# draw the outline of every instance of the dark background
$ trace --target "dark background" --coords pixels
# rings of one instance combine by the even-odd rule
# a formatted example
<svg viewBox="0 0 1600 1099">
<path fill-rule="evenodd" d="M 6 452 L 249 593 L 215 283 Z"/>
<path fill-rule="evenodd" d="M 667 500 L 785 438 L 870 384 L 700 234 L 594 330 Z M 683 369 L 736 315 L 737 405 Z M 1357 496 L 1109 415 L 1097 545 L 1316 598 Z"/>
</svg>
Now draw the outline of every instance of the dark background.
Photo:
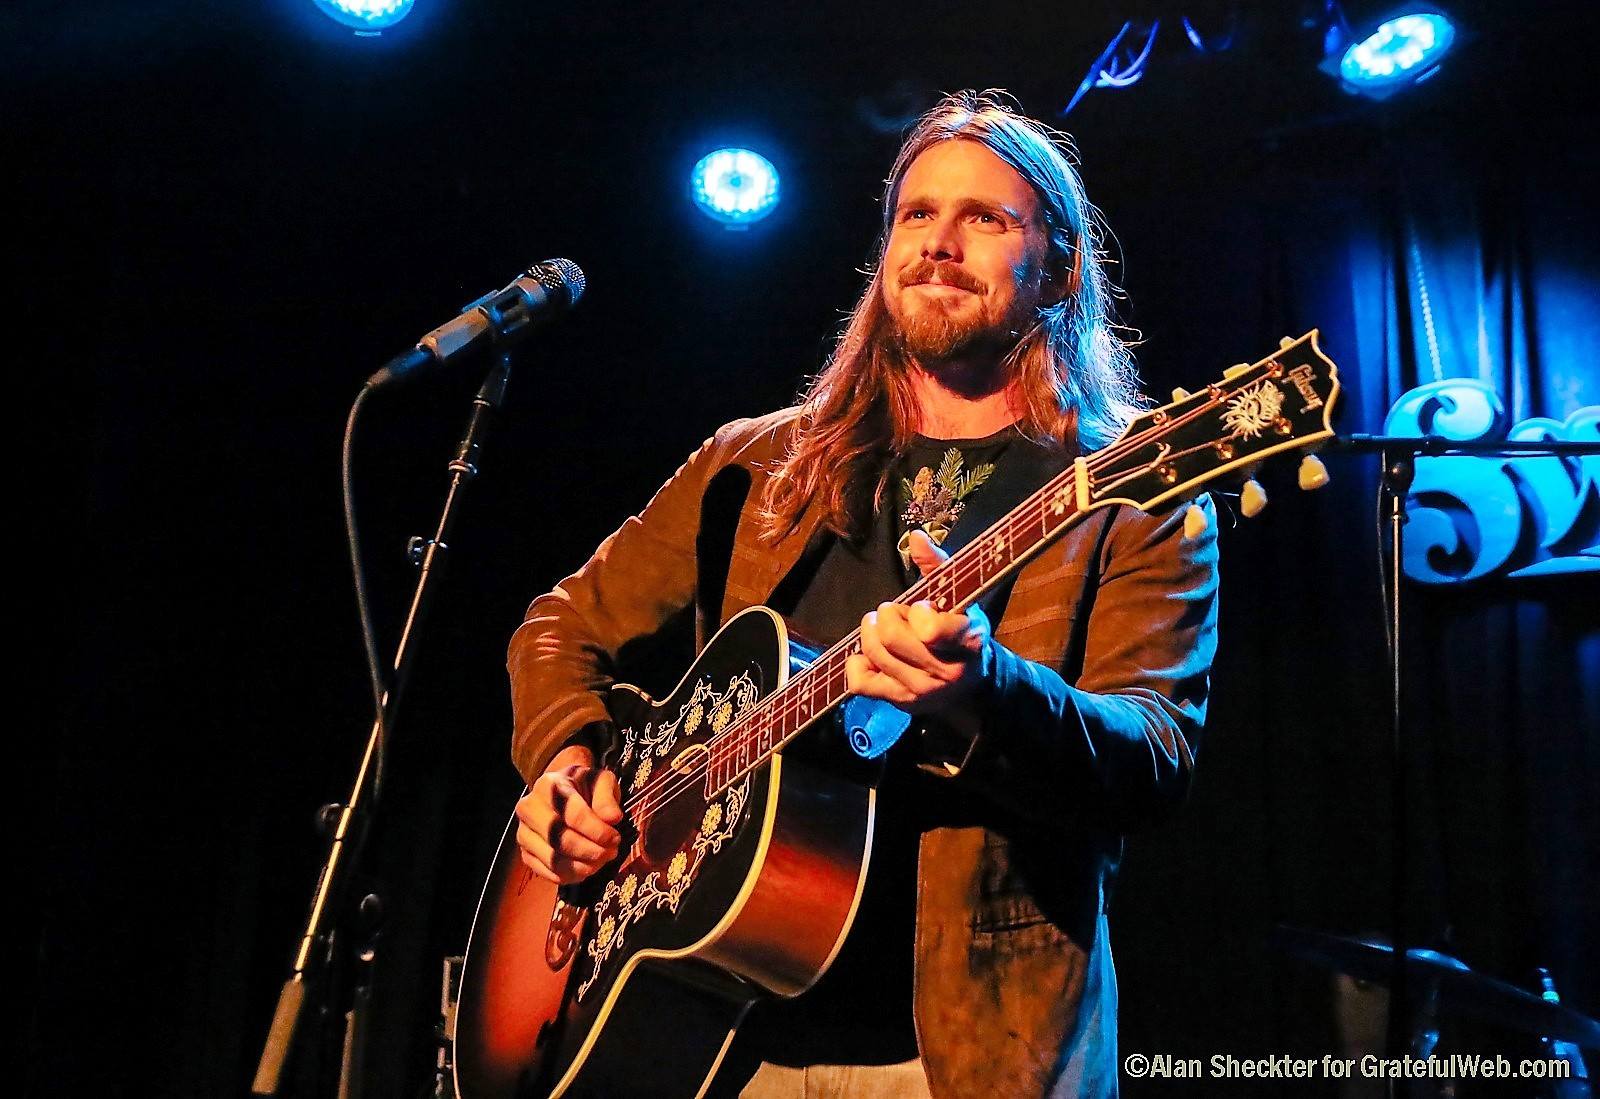
<svg viewBox="0 0 1600 1099">
<path fill-rule="evenodd" d="M 480 879 L 520 784 L 510 768 L 503 649 L 528 600 L 572 568 L 722 421 L 783 405 L 821 361 L 872 256 L 880 185 L 898 142 L 898 124 L 945 88 L 1003 86 L 1076 136 L 1089 193 L 1105 211 L 1149 390 L 1196 384 L 1315 325 L 1351 388 L 1344 428 L 1377 430 L 1389 401 L 1425 375 L 1411 350 L 1373 338 L 1362 288 L 1417 211 L 1474 240 L 1507 241 L 1530 286 L 1558 273 L 1567 310 L 1522 318 L 1566 388 L 1528 389 L 1514 413 L 1561 415 L 1596 398 L 1593 11 L 1584 3 L 1456 3 L 1472 38 L 1440 76 L 1384 105 L 1347 97 L 1317 71 L 1316 4 L 1246 4 L 1231 51 L 1201 56 L 1168 24 L 1142 84 L 1092 94 L 1064 121 L 1056 114 L 1134 2 L 954 5 L 822 2 L 791 13 L 757 6 L 418 2 L 412 17 L 379 39 L 356 39 L 301 2 L 31 5 L 1 16 L 19 350 L 12 375 L 31 379 L 12 406 L 23 453 L 14 544 L 41 567 L 21 574 L 24 710 L 20 764 L 27 1004 L 23 1092 L 56 1095 L 238 1095 L 247 1086 L 320 858 L 312 810 L 345 792 L 367 725 L 366 691 L 341 526 L 336 463 L 348 400 L 380 361 L 535 259 L 571 255 L 591 280 L 582 308 L 526 346 L 481 480 L 472 488 L 394 752 L 368 873 L 390 902 L 373 1049 L 379 1095 L 410 1094 L 428 1079 L 439 957 L 463 948 Z M 1328 976 L 1270 951 L 1264 935 L 1277 920 L 1348 933 L 1381 931 L 1387 919 L 1390 831 L 1385 683 L 1370 462 L 1342 458 L 1326 493 L 1291 497 L 1292 467 L 1267 480 L 1278 506 L 1224 538 L 1223 646 L 1210 731 L 1192 803 L 1175 824 L 1133 840 L 1114 912 L 1125 1050 L 1195 1055 L 1337 1050 Z M 1600 1015 L 1594 947 L 1600 603 L 1591 576 L 1413 591 L 1415 680 L 1429 713 L 1414 737 L 1413 906 L 1429 940 L 1512 982 L 1549 965 L 1573 1005 Z M 386 649 L 410 589 L 404 538 L 431 528 L 475 379 L 470 369 L 376 399 L 358 445 L 359 500 Z M 724 232 L 691 209 L 684 180 L 697 156 L 723 142 L 756 146 L 784 173 L 778 213 L 746 232 Z M 1470 1051 L 1533 1051 L 1528 1038 L 1461 1025 Z M 1200 29 L 1224 27 L 1227 5 L 1191 3 Z"/>
</svg>

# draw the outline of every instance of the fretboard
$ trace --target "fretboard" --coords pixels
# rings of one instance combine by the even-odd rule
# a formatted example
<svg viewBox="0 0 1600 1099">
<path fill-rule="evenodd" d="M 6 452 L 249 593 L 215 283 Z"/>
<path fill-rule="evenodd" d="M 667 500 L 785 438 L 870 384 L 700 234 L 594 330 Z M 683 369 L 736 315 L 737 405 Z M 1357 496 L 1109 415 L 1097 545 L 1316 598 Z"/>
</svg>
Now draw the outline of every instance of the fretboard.
<svg viewBox="0 0 1600 1099">
<path fill-rule="evenodd" d="M 903 605 L 926 601 L 941 611 L 964 609 L 1040 551 L 1085 513 L 1089 472 L 1082 460 L 1053 478 L 894 601 Z M 711 756 L 706 777 L 707 797 L 711 797 L 763 762 L 847 697 L 846 661 L 860 650 L 860 632 L 856 629 L 767 697 L 710 746 Z"/>
<path fill-rule="evenodd" d="M 1232 472 L 1247 477 L 1258 463 L 1272 455 L 1302 450 L 1333 436 L 1332 414 L 1339 392 L 1336 366 L 1319 351 L 1315 329 L 1296 340 L 1284 339 L 1276 352 L 1252 364 L 1230 367 L 1221 379 L 1196 392 L 1175 391 L 1172 403 L 1141 413 L 1116 440 L 1087 457 L 1081 457 L 896 599 L 901 605 L 925 601 L 943 611 L 964 609 L 1092 510 L 1122 503 L 1146 511 Z M 858 630 L 846 636 L 711 741 L 705 782 L 711 796 L 759 765 L 847 697 L 846 661 L 861 649 Z M 1302 469 L 1302 487 L 1316 487 L 1315 476 Z"/>
</svg>

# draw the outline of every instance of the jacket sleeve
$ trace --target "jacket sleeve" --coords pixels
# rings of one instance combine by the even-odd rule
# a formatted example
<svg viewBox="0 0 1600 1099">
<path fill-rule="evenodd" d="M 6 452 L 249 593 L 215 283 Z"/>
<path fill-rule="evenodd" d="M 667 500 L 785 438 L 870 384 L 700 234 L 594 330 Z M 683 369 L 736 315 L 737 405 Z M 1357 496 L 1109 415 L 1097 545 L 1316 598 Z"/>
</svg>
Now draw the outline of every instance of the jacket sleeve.
<svg viewBox="0 0 1600 1099">
<path fill-rule="evenodd" d="M 1181 802 L 1187 790 L 1207 706 L 1210 670 L 1216 647 L 1218 559 L 1215 514 L 1209 496 L 1200 500 L 1210 522 L 1197 538 L 1184 537 L 1182 506 L 1154 516 L 1126 507 L 1113 521 L 1099 562 L 1100 574 L 1086 626 L 1081 674 L 1072 685 L 1058 672 L 992 641 L 984 653 L 984 686 L 978 703 L 979 733 L 963 768 L 948 767 L 981 793 L 1026 817 L 1050 821 L 1092 819 L 1121 831 L 1158 819 Z"/>
<path fill-rule="evenodd" d="M 560 749 L 569 742 L 598 739 L 610 725 L 602 696 L 613 681 L 616 656 L 626 642 L 655 633 L 671 616 L 693 603 L 696 579 L 695 548 L 702 498 L 723 449 L 719 441 L 739 422 L 725 426 L 688 459 L 639 514 L 626 520 L 578 571 L 532 602 L 524 621 L 510 640 L 508 659 L 514 722 L 512 759 L 524 779 L 531 783 Z"/>
</svg>

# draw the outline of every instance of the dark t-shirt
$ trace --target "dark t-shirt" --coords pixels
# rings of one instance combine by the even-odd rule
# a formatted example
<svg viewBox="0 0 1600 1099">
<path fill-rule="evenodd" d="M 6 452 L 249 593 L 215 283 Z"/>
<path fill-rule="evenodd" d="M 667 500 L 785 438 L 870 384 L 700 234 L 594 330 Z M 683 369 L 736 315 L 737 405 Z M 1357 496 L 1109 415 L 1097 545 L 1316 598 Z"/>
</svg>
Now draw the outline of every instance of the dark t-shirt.
<svg viewBox="0 0 1600 1099">
<path fill-rule="evenodd" d="M 867 882 L 854 924 L 836 960 L 816 986 L 794 999 L 758 1002 L 740 1029 L 739 1040 L 748 1055 L 786 1065 L 898 1063 L 918 1056 L 912 1018 L 913 959 L 918 843 L 923 815 L 919 810 L 920 775 L 901 751 L 890 751 L 878 791 L 875 834 Z M 855 629 L 864 614 L 909 589 L 919 572 L 902 547 L 909 530 L 919 526 L 941 543 L 960 522 L 968 498 L 979 492 L 1020 436 L 1013 426 L 982 439 L 933 440 L 919 435 L 897 461 L 884 502 L 868 535 L 859 543 L 833 538 L 787 618 L 797 634 L 826 648 Z"/>
</svg>

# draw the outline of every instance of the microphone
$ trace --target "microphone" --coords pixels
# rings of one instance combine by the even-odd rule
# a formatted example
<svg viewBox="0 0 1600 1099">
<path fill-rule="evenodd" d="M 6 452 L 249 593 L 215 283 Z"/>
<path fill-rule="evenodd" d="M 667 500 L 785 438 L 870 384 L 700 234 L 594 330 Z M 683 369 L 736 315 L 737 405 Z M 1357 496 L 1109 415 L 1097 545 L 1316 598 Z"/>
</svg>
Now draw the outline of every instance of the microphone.
<svg viewBox="0 0 1600 1099">
<path fill-rule="evenodd" d="M 411 350 L 397 356 L 369 378 L 368 387 L 379 386 L 429 368 L 444 365 L 482 346 L 510 344 L 522 338 L 541 321 L 576 304 L 586 290 L 586 279 L 581 269 L 569 259 L 557 258 L 534 264 L 507 286 L 466 305 L 459 316 L 427 333 Z"/>
</svg>

